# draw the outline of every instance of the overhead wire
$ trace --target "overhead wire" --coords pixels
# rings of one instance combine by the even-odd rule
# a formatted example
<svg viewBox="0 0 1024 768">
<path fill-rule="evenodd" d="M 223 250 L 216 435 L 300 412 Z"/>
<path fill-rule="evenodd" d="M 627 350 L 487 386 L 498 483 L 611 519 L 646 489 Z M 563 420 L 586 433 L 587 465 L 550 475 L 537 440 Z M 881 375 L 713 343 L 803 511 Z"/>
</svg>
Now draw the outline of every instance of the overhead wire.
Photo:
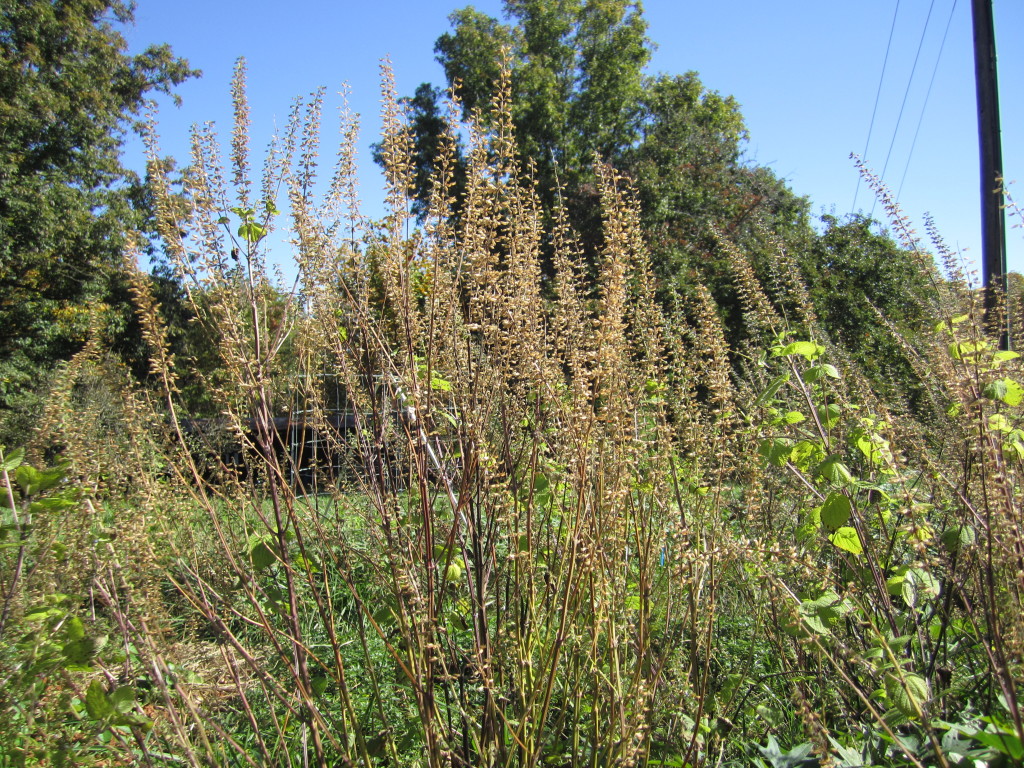
<svg viewBox="0 0 1024 768">
<path fill-rule="evenodd" d="M 958 0 L 953 0 L 947 23 L 935 62 L 913 139 L 908 154 L 907 160 L 897 193 L 896 198 L 899 199 L 904 185 L 923 120 L 940 62 Z"/>
<path fill-rule="evenodd" d="M 899 0 L 897 0 L 892 20 L 887 46 L 877 90 L 866 142 L 864 150 L 862 154 L 862 158 L 866 158 L 872 134 L 885 75 L 889 56 L 891 49 L 899 8 Z M 853 203 L 851 210 L 855 212 L 861 178 L 860 173 L 858 177 Z"/>
<path fill-rule="evenodd" d="M 919 43 L 903 99 L 894 129 L 893 134 L 880 177 L 884 180 L 885 175 L 896 139 L 911 87 L 914 77 L 934 6 L 936 0 L 931 0 Z M 874 210 L 877 200 L 873 204 L 869 215 L 873 216 Z"/>
</svg>

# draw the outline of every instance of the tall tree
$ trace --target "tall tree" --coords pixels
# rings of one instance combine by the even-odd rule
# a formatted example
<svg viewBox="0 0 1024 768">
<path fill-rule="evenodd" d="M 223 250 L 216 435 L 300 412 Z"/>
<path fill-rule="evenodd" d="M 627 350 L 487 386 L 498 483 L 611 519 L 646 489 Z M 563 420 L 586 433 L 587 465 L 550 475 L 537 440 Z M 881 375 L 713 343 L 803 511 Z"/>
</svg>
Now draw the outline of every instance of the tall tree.
<svg viewBox="0 0 1024 768">
<path fill-rule="evenodd" d="M 512 112 L 520 155 L 531 160 L 541 197 L 550 206 L 557 182 L 563 186 L 570 209 L 584 236 L 599 229 L 597 200 L 592 168 L 595 156 L 611 161 L 638 138 L 638 108 L 643 89 L 643 70 L 652 52 L 640 4 L 621 0 L 505 0 L 505 24 L 470 7 L 451 13 L 452 30 L 438 38 L 434 49 L 443 67 L 449 88 L 458 82 L 464 117 L 490 104 L 503 62 L 511 71 Z M 421 169 L 428 169 L 442 124 L 437 118 L 442 91 L 424 83 L 408 103 Z M 417 197 L 425 200 L 427 172 L 418 173 Z"/>
<path fill-rule="evenodd" d="M 696 278 L 718 285 L 715 294 L 720 301 L 730 302 L 724 276 L 709 271 L 708 250 L 713 247 L 712 227 L 740 241 L 743 246 L 754 244 L 761 224 L 809 237 L 806 201 L 794 195 L 769 169 L 748 165 L 741 155 L 747 135 L 738 103 L 704 87 L 697 74 L 649 77 L 644 74 L 652 49 L 640 3 L 615 0 L 505 0 L 505 24 L 470 7 L 451 14 L 452 30 L 439 38 L 434 48 L 450 86 L 458 84 L 465 116 L 489 103 L 504 60 L 511 74 L 513 114 L 520 154 L 532 162 L 542 198 L 550 206 L 557 182 L 587 251 L 592 257 L 600 243 L 600 217 L 592 168 L 596 157 L 630 173 L 638 188 L 644 208 L 644 223 L 663 297 Z M 440 128 L 439 90 L 425 83 L 408 102 L 419 162 L 416 193 L 422 201 Z"/>
<path fill-rule="evenodd" d="M 0 0 L 0 420 L 31 405 L 33 389 L 58 360 L 66 359 L 80 347 L 91 325 L 124 316 L 112 306 L 126 297 L 115 276 L 125 232 L 144 225 L 145 207 L 138 178 L 121 165 L 119 154 L 125 136 L 139 116 L 150 93 L 166 92 L 197 73 L 162 44 L 133 56 L 117 27 L 133 22 L 133 4 L 119 0 Z"/>
</svg>

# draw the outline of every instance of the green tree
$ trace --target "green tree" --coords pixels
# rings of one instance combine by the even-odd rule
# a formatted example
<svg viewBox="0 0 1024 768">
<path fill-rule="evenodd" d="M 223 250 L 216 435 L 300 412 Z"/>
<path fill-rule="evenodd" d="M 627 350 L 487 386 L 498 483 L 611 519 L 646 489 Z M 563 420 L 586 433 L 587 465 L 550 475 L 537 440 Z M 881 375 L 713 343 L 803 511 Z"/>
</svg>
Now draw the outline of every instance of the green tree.
<svg viewBox="0 0 1024 768">
<path fill-rule="evenodd" d="M 0 362 L 0 433 L 17 429 L 11 413 L 31 411 L 37 386 L 54 364 L 74 354 L 95 325 L 124 324 L 128 315 L 124 301 L 127 295 L 116 274 L 125 231 L 144 227 L 146 212 L 138 178 L 122 166 L 118 154 L 125 136 L 142 112 L 147 97 L 156 92 L 170 93 L 173 86 L 196 74 L 166 46 L 152 46 L 139 55 L 130 55 L 118 27 L 133 21 L 133 4 L 119 0 L 0 0 Z"/>
<path fill-rule="evenodd" d="M 712 225 L 745 247 L 757 243 L 757 233 L 767 227 L 809 238 L 806 201 L 796 196 L 768 169 L 746 164 L 742 152 L 747 133 L 736 101 L 705 88 L 696 73 L 650 77 L 643 74 L 652 50 L 641 5 L 621 0 L 506 0 L 505 23 L 469 7 L 451 14 L 452 30 L 438 39 L 434 50 L 445 71 L 448 87 L 458 83 L 465 116 L 489 104 L 504 60 L 510 71 L 513 115 L 520 155 L 531 163 L 544 202 L 550 207 L 557 184 L 590 257 L 600 245 L 600 216 L 592 167 L 596 157 L 630 173 L 639 190 L 644 210 L 644 226 L 664 298 L 698 278 L 712 285 L 718 301 L 731 302 L 724 269 L 709 271 L 709 251 L 714 249 Z M 440 90 L 424 83 L 407 102 L 417 150 L 417 197 L 426 198 L 425 183 L 441 129 Z"/>
<path fill-rule="evenodd" d="M 875 222 L 867 217 L 852 215 L 844 220 L 828 215 L 822 218 L 826 229 L 814 241 L 810 252 L 803 260 L 803 268 L 808 274 L 811 298 L 818 316 L 833 338 L 844 346 L 871 382 L 874 390 L 891 403 L 898 403 L 923 416 L 925 391 L 919 376 L 908 357 L 907 348 L 912 347 L 928 324 L 934 321 L 928 298 L 934 293 L 927 274 L 921 271 L 916 255 L 899 247 L 891 238 L 872 229 Z"/>
<path fill-rule="evenodd" d="M 639 104 L 639 141 L 623 149 L 620 162 L 636 183 L 642 206 L 642 222 L 654 255 L 654 263 L 663 292 L 683 291 L 699 279 L 710 287 L 720 304 L 734 304 L 729 292 L 728 265 L 713 257 L 717 250 L 715 231 L 733 241 L 752 257 L 765 250 L 761 235 L 765 230 L 784 235 L 787 241 L 809 237 L 806 200 L 795 195 L 767 168 L 744 163 L 743 147 L 748 135 L 737 101 L 706 88 L 695 71 L 682 75 L 648 78 Z"/>
<path fill-rule="evenodd" d="M 552 205 L 556 184 L 561 184 L 569 210 L 585 240 L 600 231 L 599 209 L 592 167 L 595 156 L 612 162 L 639 137 L 638 110 L 643 88 L 643 70 L 652 52 L 640 4 L 618 0 L 505 0 L 505 24 L 468 6 L 450 15 L 452 30 L 438 38 L 434 49 L 443 67 L 449 88 L 458 82 L 464 118 L 479 108 L 485 116 L 504 62 L 511 74 L 512 112 L 520 157 L 530 161 L 544 204 Z M 418 168 L 416 196 L 423 201 L 428 191 L 425 186 L 443 123 L 440 119 L 442 91 L 424 83 L 407 102 L 416 143 Z"/>
</svg>

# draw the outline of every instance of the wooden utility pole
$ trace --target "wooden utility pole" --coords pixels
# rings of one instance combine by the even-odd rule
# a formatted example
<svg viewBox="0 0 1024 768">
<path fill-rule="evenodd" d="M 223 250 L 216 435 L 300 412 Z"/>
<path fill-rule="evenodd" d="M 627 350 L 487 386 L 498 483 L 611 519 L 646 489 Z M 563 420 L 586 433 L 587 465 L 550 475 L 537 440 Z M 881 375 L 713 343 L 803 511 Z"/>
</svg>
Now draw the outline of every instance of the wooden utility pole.
<svg viewBox="0 0 1024 768">
<path fill-rule="evenodd" d="M 981 190 L 982 258 L 983 283 L 985 287 L 986 323 L 991 327 L 998 321 L 998 295 L 1006 296 L 1007 282 L 1002 162 L 995 44 L 992 0 L 972 0 L 972 10 L 980 150 Z M 1008 321 L 1005 317 L 999 321 L 1000 349 L 1009 349 Z"/>
</svg>

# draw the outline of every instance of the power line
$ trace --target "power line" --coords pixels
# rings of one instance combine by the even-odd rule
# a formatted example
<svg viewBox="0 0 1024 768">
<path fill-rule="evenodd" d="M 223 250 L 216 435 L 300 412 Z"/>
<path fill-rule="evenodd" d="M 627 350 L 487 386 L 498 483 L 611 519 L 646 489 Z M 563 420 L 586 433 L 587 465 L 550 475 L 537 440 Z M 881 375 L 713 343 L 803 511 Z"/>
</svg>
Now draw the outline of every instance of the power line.
<svg viewBox="0 0 1024 768">
<path fill-rule="evenodd" d="M 875 120 L 888 60 L 891 49 L 899 8 L 899 0 L 897 0 L 895 8 L 882 69 L 878 85 L 866 142 L 862 157 L 866 159 Z M 850 211 L 855 211 L 861 178 L 859 173 L 853 203 Z"/>
<path fill-rule="evenodd" d="M 932 0 L 930 4 L 910 75 L 893 134 L 880 177 L 884 180 L 885 175 L 898 132 L 910 90 L 914 77 L 933 9 L 935 0 Z M 873 203 L 870 215 L 874 215 L 873 214 L 877 200 Z"/>
<path fill-rule="evenodd" d="M 932 89 L 944 47 L 952 21 L 957 2 L 957 0 L 953 0 L 953 2 L 947 23 L 937 56 L 917 125 L 912 143 L 909 151 L 907 160 L 897 193 L 896 199 L 899 200 L 911 161 Z"/>
</svg>

